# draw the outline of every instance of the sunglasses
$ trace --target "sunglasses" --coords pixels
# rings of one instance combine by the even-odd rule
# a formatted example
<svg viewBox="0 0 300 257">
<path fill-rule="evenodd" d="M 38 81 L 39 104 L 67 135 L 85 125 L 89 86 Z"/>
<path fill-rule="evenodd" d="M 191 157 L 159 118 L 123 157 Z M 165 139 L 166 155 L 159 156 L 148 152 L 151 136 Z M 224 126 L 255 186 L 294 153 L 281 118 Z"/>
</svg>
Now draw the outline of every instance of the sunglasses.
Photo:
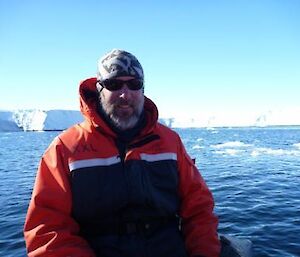
<svg viewBox="0 0 300 257">
<path fill-rule="evenodd" d="M 124 80 L 112 79 L 108 79 L 101 82 L 99 81 L 97 82 L 103 87 L 110 91 L 116 91 L 122 89 L 125 84 L 126 84 L 129 90 L 131 90 L 136 91 L 141 89 L 142 87 L 143 89 L 143 80 L 137 79 L 133 79 L 125 81 Z"/>
</svg>

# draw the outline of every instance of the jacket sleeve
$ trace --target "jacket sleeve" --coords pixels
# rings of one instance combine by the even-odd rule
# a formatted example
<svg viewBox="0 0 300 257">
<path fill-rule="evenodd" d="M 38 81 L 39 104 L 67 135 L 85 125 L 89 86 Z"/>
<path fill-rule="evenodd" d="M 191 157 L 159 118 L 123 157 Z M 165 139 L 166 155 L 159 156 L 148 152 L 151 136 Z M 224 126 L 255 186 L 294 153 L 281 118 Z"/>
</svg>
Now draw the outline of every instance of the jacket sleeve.
<svg viewBox="0 0 300 257">
<path fill-rule="evenodd" d="M 94 257 L 95 255 L 85 240 L 78 235 L 79 230 L 79 226 L 71 216 L 71 207 L 72 205 L 71 192 L 67 162 L 63 157 L 62 144 L 57 137 L 46 151 L 41 160 L 38 170 L 33 191 L 26 218 L 24 228 L 24 234 L 28 255 L 30 257 L 41 256 L 45 257 L 52 256 L 58 257 L 62 256 L 79 257 Z"/>
<path fill-rule="evenodd" d="M 182 219 L 182 228 L 185 241 L 186 247 L 190 256 L 217 257 L 220 255 L 220 244 L 217 233 L 218 219 L 213 213 L 214 203 L 213 197 L 200 173 L 187 153 L 183 145 L 180 140 L 180 152 L 178 156 L 179 174 L 179 192 L 181 200 L 180 215 Z"/>
</svg>

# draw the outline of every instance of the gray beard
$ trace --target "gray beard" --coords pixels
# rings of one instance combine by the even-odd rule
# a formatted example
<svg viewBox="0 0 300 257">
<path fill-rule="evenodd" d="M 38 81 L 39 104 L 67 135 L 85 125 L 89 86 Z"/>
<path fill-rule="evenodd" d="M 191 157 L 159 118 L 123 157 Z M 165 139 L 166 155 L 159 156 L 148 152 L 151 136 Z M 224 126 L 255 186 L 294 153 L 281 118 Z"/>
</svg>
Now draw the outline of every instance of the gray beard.
<svg viewBox="0 0 300 257">
<path fill-rule="evenodd" d="M 115 108 L 113 105 L 108 104 L 103 101 L 101 97 L 99 98 L 102 108 L 103 112 L 106 116 L 112 123 L 115 127 L 123 131 L 129 129 L 133 128 L 138 122 L 142 113 L 144 105 L 144 100 L 136 106 L 134 107 L 134 111 L 131 116 L 127 117 L 121 116 L 116 113 Z"/>
</svg>

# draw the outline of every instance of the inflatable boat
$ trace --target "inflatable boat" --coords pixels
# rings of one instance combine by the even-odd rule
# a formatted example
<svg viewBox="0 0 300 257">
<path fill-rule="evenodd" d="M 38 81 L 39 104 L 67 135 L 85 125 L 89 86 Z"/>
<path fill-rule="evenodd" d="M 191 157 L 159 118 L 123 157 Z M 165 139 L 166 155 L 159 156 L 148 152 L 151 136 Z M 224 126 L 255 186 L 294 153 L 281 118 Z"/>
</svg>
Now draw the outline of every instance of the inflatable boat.
<svg viewBox="0 0 300 257">
<path fill-rule="evenodd" d="M 234 237 L 226 235 L 220 234 L 219 237 L 221 244 L 221 253 L 220 257 L 252 257 L 252 243 L 250 240 L 246 239 L 241 239 Z"/>
</svg>

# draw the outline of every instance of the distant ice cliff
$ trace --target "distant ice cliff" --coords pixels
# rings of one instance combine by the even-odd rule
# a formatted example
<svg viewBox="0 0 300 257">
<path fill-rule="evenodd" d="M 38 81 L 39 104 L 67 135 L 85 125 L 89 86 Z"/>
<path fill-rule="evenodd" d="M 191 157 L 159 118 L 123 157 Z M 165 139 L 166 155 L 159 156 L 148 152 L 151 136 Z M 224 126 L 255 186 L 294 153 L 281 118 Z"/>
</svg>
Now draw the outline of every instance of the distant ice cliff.
<svg viewBox="0 0 300 257">
<path fill-rule="evenodd" d="M 257 126 L 261 127 L 268 126 L 293 125 L 300 125 L 300 108 L 295 108 L 293 109 L 286 109 L 273 111 L 269 111 L 260 115 L 248 115 L 218 114 L 202 116 L 195 118 L 182 117 L 160 118 L 159 121 L 167 126 L 175 128 L 194 127 L 204 127 L 208 128 L 219 127 L 234 127 Z M 33 109 L 31 110 L 0 111 L 0 131 L 40 131 L 63 130 L 75 124 L 83 121 L 83 117 L 79 111 L 71 110 L 41 110 Z"/>
<path fill-rule="evenodd" d="M 83 121 L 83 117 L 79 111 L 69 110 L 50 110 L 46 111 L 42 110 L 37 110 L 28 110 L 6 111 L 0 111 L 0 131 L 40 131 L 59 130 L 63 130 L 69 127 L 74 124 L 79 123 Z"/>
</svg>

